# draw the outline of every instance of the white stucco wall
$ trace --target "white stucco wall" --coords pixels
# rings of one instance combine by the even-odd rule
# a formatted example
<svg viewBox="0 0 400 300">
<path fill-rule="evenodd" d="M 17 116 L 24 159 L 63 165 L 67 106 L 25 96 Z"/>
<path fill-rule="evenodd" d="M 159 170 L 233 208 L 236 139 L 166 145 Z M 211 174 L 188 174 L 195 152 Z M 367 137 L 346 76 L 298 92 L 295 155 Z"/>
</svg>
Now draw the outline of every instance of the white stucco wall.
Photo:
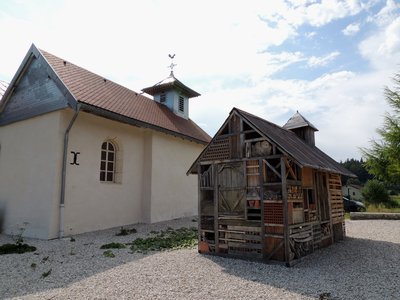
<svg viewBox="0 0 400 300">
<path fill-rule="evenodd" d="M 0 213 L 2 212 L 4 217 L 3 232 L 10 234 L 16 234 L 23 223 L 27 221 L 25 235 L 43 239 L 52 238 L 52 228 L 57 228 L 57 205 L 59 197 L 60 170 L 61 166 L 62 136 L 60 125 L 60 112 L 53 112 L 44 115 L 0 127 Z"/>
<path fill-rule="evenodd" d="M 65 236 L 141 222 L 154 222 L 197 214 L 197 176 L 186 176 L 186 172 L 205 146 L 149 129 L 141 128 L 100 117 L 84 112 L 80 112 L 70 132 L 67 154 L 65 203 L 63 228 Z M 23 222 L 28 222 L 25 236 L 47 239 L 58 238 L 59 228 L 61 173 L 64 133 L 73 116 L 72 109 L 66 109 L 0 127 L 0 211 L 5 215 L 3 228 L 6 233 L 15 234 Z M 112 139 L 119 148 L 122 176 L 120 183 L 111 183 L 99 182 L 101 146 L 106 139 Z M 77 165 L 72 165 L 73 156 L 70 151 L 79 152 Z"/>
<path fill-rule="evenodd" d="M 197 176 L 190 175 L 186 177 L 186 172 L 205 146 L 176 137 L 174 137 L 158 132 L 154 132 L 152 136 L 152 153 L 153 157 L 152 164 L 152 175 L 151 180 L 152 184 L 151 191 L 151 222 L 156 222 L 180 217 L 197 215 L 198 211 L 198 191 Z"/>
<path fill-rule="evenodd" d="M 81 112 L 71 130 L 68 151 L 66 183 L 65 210 L 64 233 L 68 235 L 142 222 L 142 185 L 144 146 L 143 129 Z M 122 166 L 122 183 L 113 183 L 101 182 L 99 177 L 101 148 L 102 143 L 110 138 L 119 148 Z M 73 157 L 70 151 L 80 152 L 78 159 L 79 165 L 71 165 Z"/>
</svg>

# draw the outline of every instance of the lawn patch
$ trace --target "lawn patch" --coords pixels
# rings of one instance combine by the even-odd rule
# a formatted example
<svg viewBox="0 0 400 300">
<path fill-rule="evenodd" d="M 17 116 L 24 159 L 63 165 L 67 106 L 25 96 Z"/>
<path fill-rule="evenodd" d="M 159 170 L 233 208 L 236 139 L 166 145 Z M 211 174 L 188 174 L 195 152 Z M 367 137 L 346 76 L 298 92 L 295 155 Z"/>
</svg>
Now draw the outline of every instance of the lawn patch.
<svg viewBox="0 0 400 300">
<path fill-rule="evenodd" d="M 148 251 L 159 251 L 171 249 L 190 248 L 197 244 L 197 229 L 193 227 L 191 228 L 182 228 L 175 230 L 169 227 L 166 231 L 162 231 L 155 236 L 150 237 L 146 238 L 139 238 L 130 243 L 132 251 L 145 253 Z"/>
</svg>

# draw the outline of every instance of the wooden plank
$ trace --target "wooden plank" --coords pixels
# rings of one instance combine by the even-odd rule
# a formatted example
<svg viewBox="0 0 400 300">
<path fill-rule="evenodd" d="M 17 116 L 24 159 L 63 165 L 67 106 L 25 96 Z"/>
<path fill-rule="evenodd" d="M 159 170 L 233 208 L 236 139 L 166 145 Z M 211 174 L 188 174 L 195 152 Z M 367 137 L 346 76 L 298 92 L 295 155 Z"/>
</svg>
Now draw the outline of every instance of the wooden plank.
<svg viewBox="0 0 400 300">
<path fill-rule="evenodd" d="M 242 226 L 236 226 L 228 225 L 228 229 L 231 230 L 236 230 L 246 232 L 261 232 L 261 228 L 259 227 Z"/>
<path fill-rule="evenodd" d="M 313 182 L 312 169 L 307 167 L 303 167 L 302 170 L 302 186 L 305 188 L 312 188 L 313 184 Z"/>
<path fill-rule="evenodd" d="M 241 243 L 239 242 L 228 242 L 228 246 L 230 247 L 245 248 L 250 249 L 254 249 L 261 250 L 262 249 L 262 245 L 260 244 Z"/>
<path fill-rule="evenodd" d="M 267 237 L 271 237 L 275 238 L 284 239 L 284 236 L 283 235 L 275 234 L 266 233 L 264 236 Z"/>
<path fill-rule="evenodd" d="M 269 260 L 271 259 L 273 255 L 275 255 L 277 251 L 279 251 L 282 247 L 284 243 L 284 241 L 281 241 L 275 249 L 270 253 L 266 259 Z"/>
</svg>

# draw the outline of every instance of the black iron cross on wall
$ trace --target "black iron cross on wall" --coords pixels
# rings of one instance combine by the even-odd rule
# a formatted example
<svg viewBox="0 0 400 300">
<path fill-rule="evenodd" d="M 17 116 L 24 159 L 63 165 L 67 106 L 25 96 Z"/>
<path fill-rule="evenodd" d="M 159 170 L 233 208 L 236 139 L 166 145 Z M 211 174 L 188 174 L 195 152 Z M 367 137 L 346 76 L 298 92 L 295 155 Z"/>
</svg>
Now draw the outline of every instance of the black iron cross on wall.
<svg viewBox="0 0 400 300">
<path fill-rule="evenodd" d="M 78 157 L 78 156 L 80 153 L 81 152 L 77 152 L 71 151 L 71 154 L 73 154 L 73 162 L 70 163 L 70 165 L 79 165 L 78 161 L 77 163 Z"/>
</svg>

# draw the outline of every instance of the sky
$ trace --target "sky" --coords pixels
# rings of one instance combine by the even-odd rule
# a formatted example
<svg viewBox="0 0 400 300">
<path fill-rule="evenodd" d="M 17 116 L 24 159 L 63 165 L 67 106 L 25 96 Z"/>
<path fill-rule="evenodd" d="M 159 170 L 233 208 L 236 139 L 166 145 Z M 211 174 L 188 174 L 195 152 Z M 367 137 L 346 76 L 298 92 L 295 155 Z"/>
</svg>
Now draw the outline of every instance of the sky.
<svg viewBox="0 0 400 300">
<path fill-rule="evenodd" d="M 400 0 L 360 0 L 291 0 L 217 1 L 167 0 L 96 1 L 86 0 L 0 0 L 0 80 L 10 82 L 32 43 L 40 48 L 138 92 L 168 77 L 170 61 L 168 54 L 176 54 L 174 73 L 178 79 L 202 95 L 190 100 L 189 116 L 213 137 L 234 106 L 282 126 L 297 110 L 320 130 L 316 134 L 316 145 L 339 162 L 349 158 L 361 158 L 360 147 L 368 147 L 371 140 L 380 140 L 375 130 L 382 126 L 385 112 L 391 112 L 383 96 L 384 86 L 393 87 L 393 76 L 400 71 Z"/>
</svg>

